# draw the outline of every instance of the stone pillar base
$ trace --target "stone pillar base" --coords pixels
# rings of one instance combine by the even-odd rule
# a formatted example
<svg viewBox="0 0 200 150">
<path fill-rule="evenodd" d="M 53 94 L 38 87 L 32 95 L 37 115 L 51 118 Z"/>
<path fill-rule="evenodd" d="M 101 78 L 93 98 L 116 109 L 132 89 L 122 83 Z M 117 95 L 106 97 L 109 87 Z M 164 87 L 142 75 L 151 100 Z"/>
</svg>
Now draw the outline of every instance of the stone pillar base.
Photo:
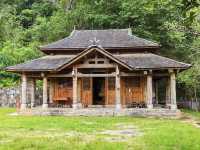
<svg viewBox="0 0 200 150">
<path fill-rule="evenodd" d="M 153 109 L 153 104 L 147 104 L 147 108 L 149 109 Z"/>
<path fill-rule="evenodd" d="M 79 108 L 78 107 L 78 105 L 76 104 L 72 104 L 72 108 L 75 109 Z"/>
<path fill-rule="evenodd" d="M 21 104 L 20 109 L 26 109 L 27 108 L 27 104 Z"/>
<path fill-rule="evenodd" d="M 35 107 L 35 103 L 31 103 L 31 108 Z"/>
<path fill-rule="evenodd" d="M 116 104 L 115 107 L 116 110 L 120 110 L 122 108 L 121 104 Z"/>
<path fill-rule="evenodd" d="M 77 104 L 72 104 L 72 108 L 75 109 L 77 109 L 82 108 L 82 104 L 80 103 L 75 103 Z"/>
<path fill-rule="evenodd" d="M 171 104 L 170 107 L 170 109 L 175 110 L 177 109 L 177 105 L 175 104 Z"/>
<path fill-rule="evenodd" d="M 43 104 L 42 107 L 43 108 L 45 109 L 48 108 L 48 104 Z"/>
</svg>

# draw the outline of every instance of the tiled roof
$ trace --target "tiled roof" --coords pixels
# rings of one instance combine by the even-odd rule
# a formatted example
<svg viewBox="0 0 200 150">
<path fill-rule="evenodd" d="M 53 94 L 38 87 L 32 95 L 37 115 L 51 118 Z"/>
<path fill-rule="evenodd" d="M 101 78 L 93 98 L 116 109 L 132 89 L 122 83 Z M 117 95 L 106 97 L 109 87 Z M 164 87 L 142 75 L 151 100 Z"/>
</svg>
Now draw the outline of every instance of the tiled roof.
<svg viewBox="0 0 200 150">
<path fill-rule="evenodd" d="M 101 45 L 104 49 L 115 48 L 122 48 L 120 49 L 127 48 L 158 48 L 159 44 L 153 42 L 136 36 L 131 34 L 131 29 L 109 29 L 107 30 L 74 30 L 71 34 L 70 36 L 55 42 L 40 47 L 41 50 L 49 50 L 66 49 L 64 50 L 71 49 L 85 49 L 89 46 L 93 44 L 94 41 L 98 42 L 94 44 Z"/>
<path fill-rule="evenodd" d="M 171 69 L 169 68 L 178 69 L 186 69 L 190 67 L 191 65 L 177 61 L 164 57 L 150 53 L 137 53 L 133 54 L 111 55 L 112 57 L 120 62 L 121 62 L 126 65 L 133 70 L 142 70 L 153 69 L 157 70 L 164 69 Z M 64 67 L 62 66 L 66 65 L 73 60 L 73 59 L 77 57 L 74 55 L 70 56 L 66 55 L 56 55 L 52 56 L 47 56 L 43 57 L 14 66 L 7 67 L 6 69 L 7 71 L 20 72 L 31 71 L 29 72 L 42 71 L 58 71 L 58 69 Z"/>
</svg>

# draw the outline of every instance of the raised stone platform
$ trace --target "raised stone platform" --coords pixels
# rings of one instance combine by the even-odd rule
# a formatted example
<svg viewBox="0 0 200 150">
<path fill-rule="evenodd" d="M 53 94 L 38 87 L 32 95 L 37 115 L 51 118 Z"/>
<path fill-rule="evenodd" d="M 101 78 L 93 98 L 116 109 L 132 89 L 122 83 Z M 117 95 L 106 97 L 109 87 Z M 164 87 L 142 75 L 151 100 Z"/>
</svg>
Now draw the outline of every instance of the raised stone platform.
<svg viewBox="0 0 200 150">
<path fill-rule="evenodd" d="M 175 117 L 179 115 L 180 113 L 180 111 L 178 109 L 174 110 L 162 108 L 146 109 L 148 108 L 126 108 L 119 110 L 117 110 L 113 108 L 84 108 L 80 109 L 66 108 L 45 108 L 37 107 L 35 108 L 22 110 L 18 113 L 21 115 L 29 115 L 48 116 L 91 116 L 142 116 L 149 117 L 147 116 L 160 117 Z"/>
</svg>

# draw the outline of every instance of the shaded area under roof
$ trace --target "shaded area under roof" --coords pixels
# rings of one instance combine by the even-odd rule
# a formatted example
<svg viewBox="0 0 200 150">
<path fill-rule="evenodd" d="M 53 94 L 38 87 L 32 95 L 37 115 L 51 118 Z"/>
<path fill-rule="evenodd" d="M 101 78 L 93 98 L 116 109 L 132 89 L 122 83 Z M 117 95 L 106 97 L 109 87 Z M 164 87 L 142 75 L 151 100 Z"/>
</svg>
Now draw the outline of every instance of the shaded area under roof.
<svg viewBox="0 0 200 150">
<path fill-rule="evenodd" d="M 132 36 L 131 29 L 109 29 L 107 30 L 74 30 L 71 34 L 70 36 L 55 42 L 40 47 L 41 50 L 70 49 L 84 49 L 91 45 L 92 43 L 93 45 L 92 40 L 94 41 L 96 38 L 97 43 L 94 44 L 100 45 L 105 48 L 103 49 L 114 48 L 158 48 L 159 44 L 150 41 L 133 35 Z"/>
<path fill-rule="evenodd" d="M 180 62 L 164 57 L 150 53 L 137 53 L 135 54 L 131 54 L 125 55 L 127 54 L 119 55 L 113 55 L 114 57 L 118 59 L 122 62 L 126 64 L 131 68 L 134 70 L 142 70 L 153 69 L 157 70 L 164 69 L 171 69 L 169 68 L 178 69 L 186 69 L 190 67 L 192 65 Z M 15 66 L 11 66 L 6 68 L 7 71 L 19 72 L 23 72 L 48 71 L 56 71 L 63 66 L 69 63 L 75 56 L 63 55 L 55 55 L 53 56 L 47 56 L 36 59 L 22 64 L 19 64 Z"/>
</svg>

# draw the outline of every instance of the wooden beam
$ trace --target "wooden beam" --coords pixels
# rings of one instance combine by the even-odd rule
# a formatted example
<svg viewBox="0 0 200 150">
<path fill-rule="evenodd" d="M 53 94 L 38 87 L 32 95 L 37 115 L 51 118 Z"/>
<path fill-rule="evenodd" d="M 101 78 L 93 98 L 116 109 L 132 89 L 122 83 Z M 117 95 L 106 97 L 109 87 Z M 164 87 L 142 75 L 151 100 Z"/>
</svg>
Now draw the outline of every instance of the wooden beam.
<svg viewBox="0 0 200 150">
<path fill-rule="evenodd" d="M 121 71 L 120 76 L 143 76 L 147 75 L 145 71 L 144 75 L 143 73 L 128 73 L 122 72 Z M 169 76 L 169 74 L 167 73 L 156 73 L 152 75 L 154 76 L 163 77 L 161 76 L 166 77 L 164 76 Z"/>
<path fill-rule="evenodd" d="M 46 76 L 49 77 L 51 78 L 52 77 L 72 77 L 72 73 L 67 73 L 69 74 L 50 74 Z"/>
<path fill-rule="evenodd" d="M 77 77 L 115 77 L 115 73 L 109 74 L 85 74 L 79 73 L 78 72 Z"/>
<path fill-rule="evenodd" d="M 115 68 L 115 65 L 111 64 L 81 64 L 76 66 L 78 67 L 76 68 Z"/>
<path fill-rule="evenodd" d="M 120 76 L 126 76 L 124 77 L 129 76 L 145 76 L 141 73 L 128 73 L 122 72 L 121 71 Z"/>
</svg>

